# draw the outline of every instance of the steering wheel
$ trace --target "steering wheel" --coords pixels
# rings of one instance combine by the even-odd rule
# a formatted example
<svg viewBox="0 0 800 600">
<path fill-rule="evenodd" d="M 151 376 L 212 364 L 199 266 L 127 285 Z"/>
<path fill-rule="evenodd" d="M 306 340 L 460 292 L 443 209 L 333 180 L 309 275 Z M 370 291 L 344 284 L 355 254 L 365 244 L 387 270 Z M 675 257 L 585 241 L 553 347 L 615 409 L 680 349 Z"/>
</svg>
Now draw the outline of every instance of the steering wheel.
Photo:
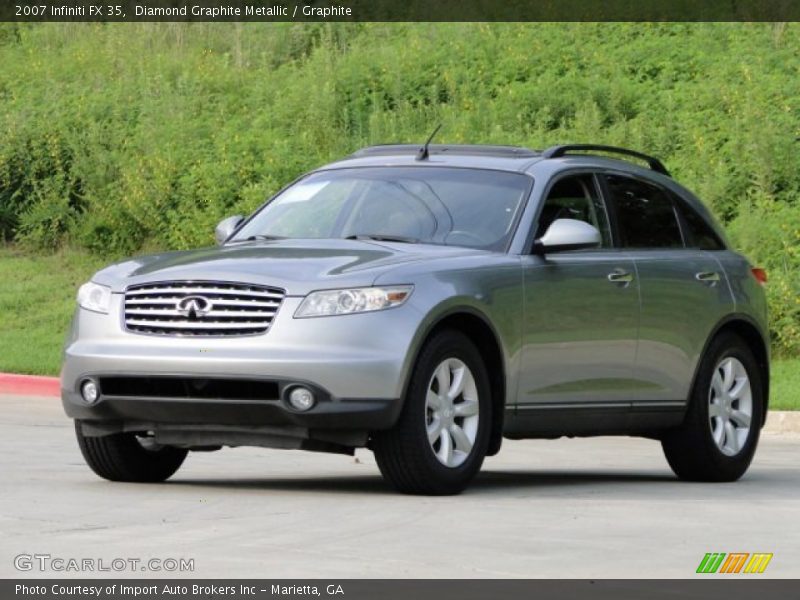
<svg viewBox="0 0 800 600">
<path fill-rule="evenodd" d="M 464 230 L 454 230 L 445 235 L 445 243 L 450 243 L 452 237 L 460 236 L 469 240 L 476 243 L 474 245 L 482 246 L 486 246 L 487 242 L 483 238 L 476 234 L 472 232 Z"/>
</svg>

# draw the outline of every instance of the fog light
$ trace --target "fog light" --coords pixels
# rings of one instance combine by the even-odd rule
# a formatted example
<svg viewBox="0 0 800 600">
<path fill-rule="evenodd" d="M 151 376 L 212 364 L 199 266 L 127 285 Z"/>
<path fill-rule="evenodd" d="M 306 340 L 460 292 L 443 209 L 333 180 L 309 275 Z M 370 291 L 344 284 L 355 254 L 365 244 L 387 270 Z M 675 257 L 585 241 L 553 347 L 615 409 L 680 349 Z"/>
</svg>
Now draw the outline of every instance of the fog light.
<svg viewBox="0 0 800 600">
<path fill-rule="evenodd" d="M 84 401 L 88 404 L 92 404 L 96 402 L 99 396 L 99 390 L 96 383 L 92 380 L 85 380 L 81 387 L 81 394 Z"/>
<path fill-rule="evenodd" d="M 289 404 L 295 409 L 299 411 L 306 411 L 312 408 L 315 403 L 314 395 L 311 390 L 304 387 L 296 387 L 289 393 Z"/>
</svg>

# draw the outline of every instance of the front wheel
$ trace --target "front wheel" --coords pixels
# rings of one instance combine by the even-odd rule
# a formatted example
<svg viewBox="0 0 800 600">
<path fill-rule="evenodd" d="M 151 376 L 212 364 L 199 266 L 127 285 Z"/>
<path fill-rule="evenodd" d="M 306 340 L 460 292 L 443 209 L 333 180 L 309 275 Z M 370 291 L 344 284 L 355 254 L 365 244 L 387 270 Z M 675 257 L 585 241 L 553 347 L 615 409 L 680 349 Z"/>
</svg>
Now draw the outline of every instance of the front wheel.
<svg viewBox="0 0 800 600">
<path fill-rule="evenodd" d="M 413 372 L 400 418 L 393 429 L 373 435 L 372 448 L 382 475 L 400 492 L 413 494 L 440 495 L 456 494 L 463 491 L 480 469 L 488 447 L 491 416 L 490 386 L 485 366 L 476 346 L 464 335 L 455 331 L 444 331 L 436 335 L 424 346 Z"/>
<path fill-rule="evenodd" d="M 751 351 L 742 339 L 732 334 L 724 334 L 713 340 L 701 362 L 685 420 L 682 426 L 666 434 L 662 440 L 662 446 L 670 467 L 680 478 L 691 481 L 722 482 L 735 481 L 745 473 L 754 455 L 763 419 L 764 402 L 761 370 Z"/>
<path fill-rule="evenodd" d="M 174 474 L 182 464 L 187 454 L 187 450 L 174 447 L 157 445 L 152 439 L 131 433 L 121 433 L 98 437 L 83 435 L 81 423 L 77 420 L 74 427 L 81 452 L 87 464 L 97 475 L 110 481 L 151 483 L 164 481 Z"/>
</svg>

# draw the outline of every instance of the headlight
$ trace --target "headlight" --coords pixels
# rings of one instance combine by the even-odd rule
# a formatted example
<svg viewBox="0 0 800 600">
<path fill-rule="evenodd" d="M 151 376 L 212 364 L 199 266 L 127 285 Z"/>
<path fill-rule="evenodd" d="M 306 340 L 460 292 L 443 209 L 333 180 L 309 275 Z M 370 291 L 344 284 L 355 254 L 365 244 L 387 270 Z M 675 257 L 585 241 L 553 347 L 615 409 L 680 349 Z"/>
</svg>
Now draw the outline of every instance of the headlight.
<svg viewBox="0 0 800 600">
<path fill-rule="evenodd" d="M 91 282 L 87 282 L 78 289 L 77 300 L 78 304 L 83 308 L 91 311 L 108 314 L 109 310 L 111 297 L 111 288 Z"/>
<path fill-rule="evenodd" d="M 319 291 L 310 293 L 300 305 L 295 314 L 295 318 L 300 318 L 358 313 L 381 310 L 398 306 L 403 304 L 411 294 L 414 286 L 375 287 Z"/>
</svg>

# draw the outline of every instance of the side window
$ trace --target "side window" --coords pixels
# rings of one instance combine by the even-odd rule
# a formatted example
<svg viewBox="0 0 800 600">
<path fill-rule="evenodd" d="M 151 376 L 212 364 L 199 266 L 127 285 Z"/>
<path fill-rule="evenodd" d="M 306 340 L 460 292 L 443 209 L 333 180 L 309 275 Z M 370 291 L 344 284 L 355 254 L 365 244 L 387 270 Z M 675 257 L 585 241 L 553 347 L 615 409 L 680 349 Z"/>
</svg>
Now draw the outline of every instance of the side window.
<svg viewBox="0 0 800 600">
<path fill-rule="evenodd" d="M 555 220 L 565 218 L 583 221 L 592 225 L 600 231 L 602 238 L 602 247 L 607 248 L 612 246 L 608 216 L 604 205 L 598 194 L 592 175 L 588 174 L 564 177 L 552 187 L 545 201 L 540 214 L 535 237 L 540 238 Z"/>
<path fill-rule="evenodd" d="M 724 244 L 713 229 L 700 214 L 685 201 L 680 198 L 676 198 L 676 205 L 679 209 L 688 230 L 687 246 L 704 250 L 720 250 L 724 249 Z"/>
<path fill-rule="evenodd" d="M 685 247 L 672 199 L 658 187 L 632 178 L 614 175 L 607 175 L 606 179 L 615 208 L 622 248 L 674 248 Z"/>
</svg>

